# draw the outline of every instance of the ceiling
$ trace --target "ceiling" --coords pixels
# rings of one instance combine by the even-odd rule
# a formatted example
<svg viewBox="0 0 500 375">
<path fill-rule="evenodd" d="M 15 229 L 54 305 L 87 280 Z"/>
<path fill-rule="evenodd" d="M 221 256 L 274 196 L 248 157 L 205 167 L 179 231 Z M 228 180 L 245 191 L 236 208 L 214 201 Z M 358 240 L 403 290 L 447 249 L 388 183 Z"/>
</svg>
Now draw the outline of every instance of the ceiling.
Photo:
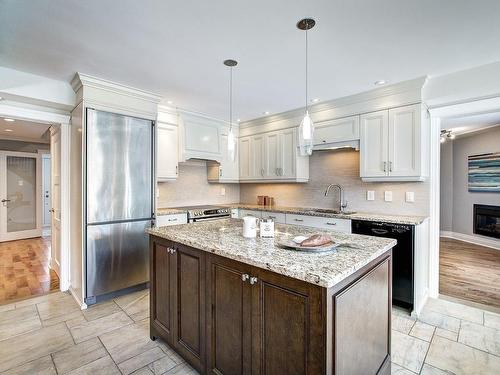
<svg viewBox="0 0 500 375">
<path fill-rule="evenodd" d="M 224 119 L 228 118 L 228 68 L 223 65 L 223 59 L 234 58 L 240 62 L 234 71 L 234 115 L 244 120 L 262 117 L 264 111 L 276 113 L 304 106 L 304 32 L 294 27 L 297 21 L 306 16 L 314 17 L 318 24 L 309 32 L 310 60 L 310 98 L 328 100 L 372 89 L 376 80 L 387 80 L 394 83 L 425 75 L 438 75 L 493 62 L 500 61 L 500 0 L 382 0 L 323 0 L 319 1 L 273 0 L 166 1 L 162 0 L 17 0 L 0 2 L 0 65 L 69 82 L 77 71 L 158 93 L 177 106 Z"/>
<path fill-rule="evenodd" d="M 464 134 L 478 131 L 495 126 L 500 126 L 500 112 L 496 112 L 492 113 L 487 113 L 468 116 L 464 117 L 444 118 L 441 121 L 441 129 L 446 130 L 450 130 L 456 135 L 460 135 Z"/>
<path fill-rule="evenodd" d="M 17 120 L 17 119 L 13 122 L 6 122 L 4 117 L 0 117 L 0 139 L 8 139 L 23 140 L 44 143 L 48 143 L 49 141 L 48 137 L 42 137 L 51 125 L 21 120 Z"/>
</svg>

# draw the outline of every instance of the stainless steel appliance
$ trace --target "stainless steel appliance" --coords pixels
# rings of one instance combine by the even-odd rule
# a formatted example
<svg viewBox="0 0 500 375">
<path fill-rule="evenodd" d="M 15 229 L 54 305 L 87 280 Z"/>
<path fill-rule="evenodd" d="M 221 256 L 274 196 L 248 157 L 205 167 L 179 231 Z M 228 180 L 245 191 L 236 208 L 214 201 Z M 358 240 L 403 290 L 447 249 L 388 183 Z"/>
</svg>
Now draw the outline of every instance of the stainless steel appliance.
<svg viewBox="0 0 500 375">
<path fill-rule="evenodd" d="M 153 224 L 154 190 L 153 180 L 154 124 L 151 120 L 140 119 L 87 108 L 86 115 L 86 140 L 84 212 L 85 230 L 84 238 L 85 242 L 86 303 L 91 304 L 132 287 L 144 287 L 149 280 L 148 238 L 144 230 Z"/>
<path fill-rule="evenodd" d="M 187 212 L 187 217 L 188 223 L 192 223 L 196 222 L 207 221 L 222 219 L 231 217 L 231 209 L 229 208 L 217 206 L 190 206 L 188 207 L 183 207 L 180 209 L 185 209 Z"/>
</svg>

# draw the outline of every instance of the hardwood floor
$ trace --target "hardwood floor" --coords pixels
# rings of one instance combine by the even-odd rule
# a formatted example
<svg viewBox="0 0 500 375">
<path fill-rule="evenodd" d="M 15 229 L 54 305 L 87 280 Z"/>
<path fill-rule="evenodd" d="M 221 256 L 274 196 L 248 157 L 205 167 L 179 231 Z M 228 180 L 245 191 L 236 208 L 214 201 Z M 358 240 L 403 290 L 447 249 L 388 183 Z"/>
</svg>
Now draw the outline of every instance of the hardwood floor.
<svg viewBox="0 0 500 375">
<path fill-rule="evenodd" d="M 440 293 L 446 295 L 474 302 L 496 307 L 500 307 L 500 251 L 493 249 L 465 242 L 447 238 L 441 238 L 440 243 Z"/>
<path fill-rule="evenodd" d="M 59 280 L 56 273 L 49 269 L 50 252 L 51 242 L 50 237 L 40 237 L 38 238 L 14 241 L 0 243 L 0 305 L 6 303 L 16 300 L 42 294 L 59 289 Z"/>
</svg>

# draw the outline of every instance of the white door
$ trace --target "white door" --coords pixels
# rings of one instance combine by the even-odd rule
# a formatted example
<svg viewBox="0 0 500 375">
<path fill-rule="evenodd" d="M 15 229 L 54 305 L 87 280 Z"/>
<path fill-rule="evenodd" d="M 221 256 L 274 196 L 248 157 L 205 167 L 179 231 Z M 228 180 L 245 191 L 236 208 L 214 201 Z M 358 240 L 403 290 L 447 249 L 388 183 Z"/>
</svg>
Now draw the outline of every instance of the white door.
<svg viewBox="0 0 500 375">
<path fill-rule="evenodd" d="M 252 168 L 251 151 L 251 141 L 249 137 L 244 138 L 240 138 L 238 144 L 239 142 L 239 171 L 240 179 L 250 179 L 252 172 Z"/>
<path fill-rule="evenodd" d="M 60 277 L 61 257 L 61 248 L 60 244 L 61 234 L 61 175 L 60 171 L 61 159 L 61 134 L 59 126 L 53 126 L 50 128 L 51 136 L 51 180 L 52 204 L 51 247 L 51 260 L 50 266 Z"/>
<path fill-rule="evenodd" d="M 265 144 L 263 135 L 259 135 L 251 138 L 251 151 L 250 156 L 252 160 L 252 171 L 251 178 L 258 179 L 263 179 L 265 175 L 265 166 L 264 161 L 266 160 L 265 151 Z"/>
<path fill-rule="evenodd" d="M 157 180 L 169 180 L 177 178 L 178 170 L 178 131 L 177 126 L 168 125 L 162 123 L 158 123 L 157 134 L 157 157 L 156 161 L 157 167 Z"/>
<path fill-rule="evenodd" d="M 280 150 L 279 175 L 284 178 L 292 178 L 296 177 L 296 154 L 297 150 L 296 135 L 296 129 L 288 129 L 281 132 L 280 137 Z"/>
<path fill-rule="evenodd" d="M 388 172 L 388 110 L 364 114 L 360 118 L 360 177 L 373 177 L 386 176 Z"/>
<path fill-rule="evenodd" d="M 420 139 L 421 124 L 420 119 L 420 105 L 413 105 L 389 110 L 389 124 L 388 159 L 389 163 L 388 168 L 390 176 L 401 176 L 405 177 L 420 176 L 420 154 L 421 150 Z"/>
<path fill-rule="evenodd" d="M 0 154 L 0 242 L 41 236 L 42 211 L 41 160 L 40 154 L 2 151 Z"/>
<path fill-rule="evenodd" d="M 43 179 L 42 186 L 43 212 L 43 227 L 51 227 L 51 210 L 52 206 L 51 201 L 51 159 L 50 154 L 42 154 L 42 181 Z"/>
<path fill-rule="evenodd" d="M 268 179 L 275 179 L 279 178 L 279 173 L 278 169 L 280 165 L 279 162 L 279 134 L 280 133 L 276 132 L 265 134 L 265 144 L 266 156 L 264 160 L 264 177 Z"/>
</svg>

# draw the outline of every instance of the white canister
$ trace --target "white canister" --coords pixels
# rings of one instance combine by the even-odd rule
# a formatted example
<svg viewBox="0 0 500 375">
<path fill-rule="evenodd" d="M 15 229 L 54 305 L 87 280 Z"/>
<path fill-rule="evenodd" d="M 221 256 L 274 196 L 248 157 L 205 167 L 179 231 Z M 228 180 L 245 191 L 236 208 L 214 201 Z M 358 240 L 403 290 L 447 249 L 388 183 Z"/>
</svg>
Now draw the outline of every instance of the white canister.
<svg viewBox="0 0 500 375">
<path fill-rule="evenodd" d="M 265 238 L 270 238 L 274 237 L 274 222 L 272 218 L 264 218 L 260 220 L 260 237 Z"/>
<path fill-rule="evenodd" d="M 243 217 L 243 237 L 248 238 L 255 238 L 257 234 L 257 228 L 259 220 L 259 219 L 253 216 L 247 216 Z"/>
</svg>

